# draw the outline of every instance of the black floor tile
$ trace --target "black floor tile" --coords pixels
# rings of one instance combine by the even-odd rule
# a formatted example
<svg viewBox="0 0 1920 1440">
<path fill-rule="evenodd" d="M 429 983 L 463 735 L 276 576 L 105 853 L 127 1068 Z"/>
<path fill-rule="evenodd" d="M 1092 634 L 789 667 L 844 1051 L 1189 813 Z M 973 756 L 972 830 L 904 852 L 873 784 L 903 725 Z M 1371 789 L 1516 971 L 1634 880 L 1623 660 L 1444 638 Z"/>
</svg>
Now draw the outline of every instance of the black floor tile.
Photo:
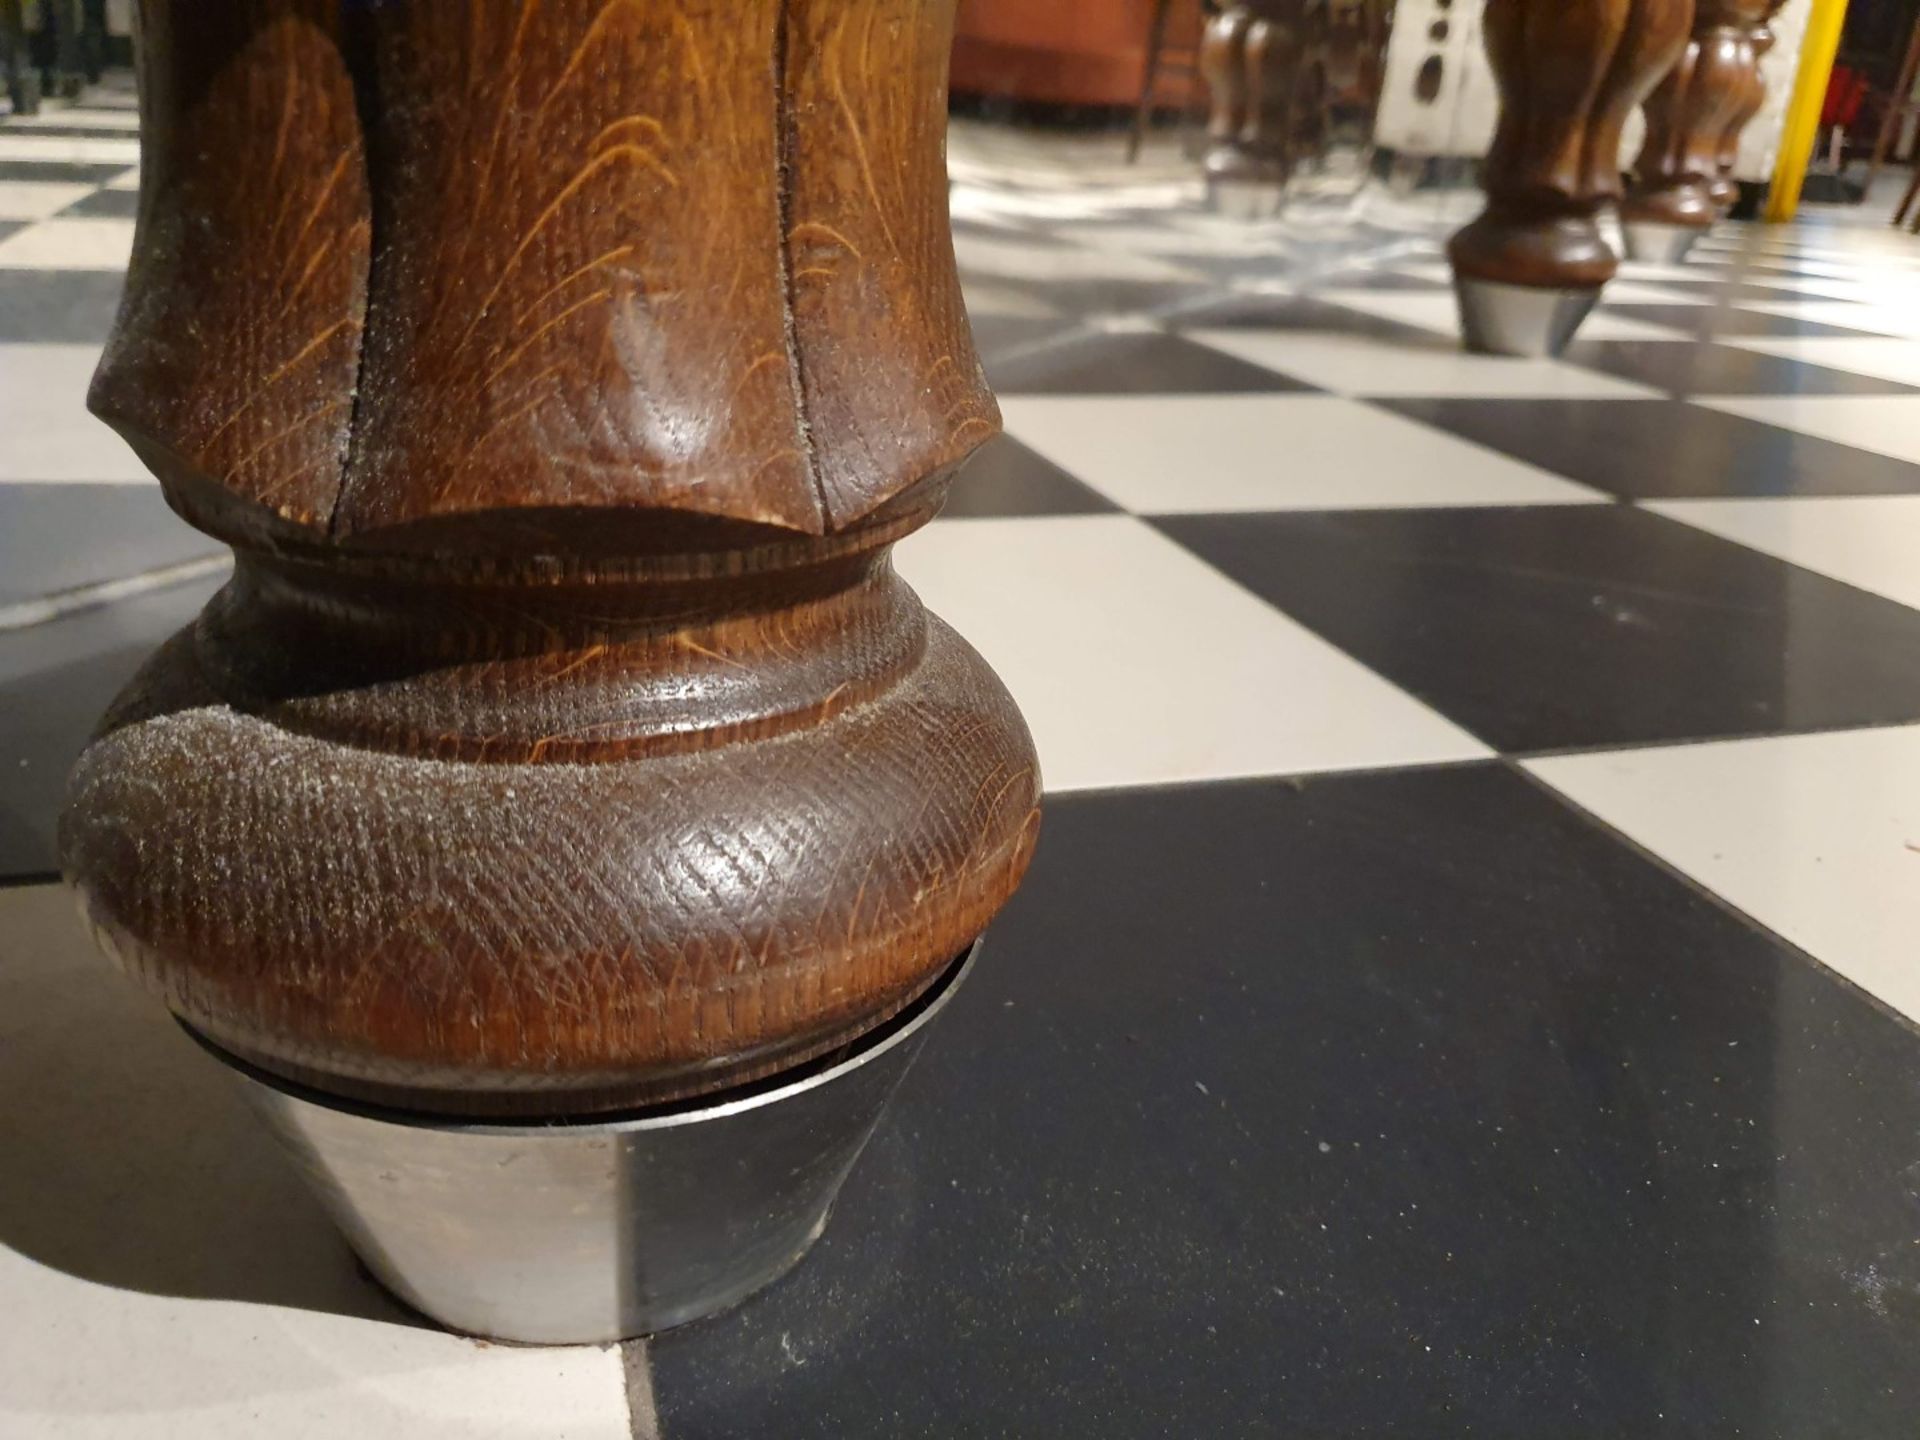
<svg viewBox="0 0 1920 1440">
<path fill-rule="evenodd" d="M 1828 495 L 1920 492 L 1920 465 L 1677 400 L 1415 399 L 1374 402 L 1396 412 L 1615 495 L 1637 498 Z"/>
<path fill-rule="evenodd" d="M 48 123 L 36 124 L 29 127 L 4 127 L 10 133 L 70 139 L 95 140 L 117 139 L 122 140 L 136 140 L 138 136 L 137 113 L 130 112 L 125 115 L 124 129 L 104 129 L 88 126 Z"/>
<path fill-rule="evenodd" d="M 9 237 L 25 229 L 30 222 L 0 220 L 0 241 L 3 241 Z"/>
<path fill-rule="evenodd" d="M 1180 329 L 1238 328 L 1356 335 L 1425 347 L 1442 346 L 1457 353 L 1458 341 L 1436 336 L 1433 332 L 1360 312 L 1310 295 L 1228 295 L 1170 318 L 1167 323 Z"/>
<path fill-rule="evenodd" d="M 1313 387 L 1200 344 L 1160 332 L 1101 332 L 1078 335 L 1061 343 L 985 363 L 988 377 L 996 390 L 1008 394 L 1201 394 L 1303 391 Z"/>
<path fill-rule="evenodd" d="M 1179 280 L 1107 279 L 1090 272 L 1085 278 L 1032 280 L 980 275 L 981 280 L 1024 292 L 1068 315 L 1089 319 L 1107 316 L 1131 316 L 1173 311 L 1205 298 L 1217 287 L 1203 277 L 1190 281 Z M 1099 256 L 1090 254 L 1086 269 L 1098 272 Z"/>
<path fill-rule="evenodd" d="M 59 213 L 64 217 L 135 218 L 138 214 L 138 192 L 100 188 Z"/>
<path fill-rule="evenodd" d="M 1585 340 L 1572 343 L 1564 354 L 1566 361 L 1680 394 L 1728 395 L 1865 394 L 1915 393 L 1920 387 L 1711 342 L 1619 341 Z"/>
<path fill-rule="evenodd" d="M 954 482 L 941 517 L 951 519 L 1109 513 L 1120 508 L 1061 468 L 1010 436 L 1003 435 L 987 443 L 969 459 Z"/>
<path fill-rule="evenodd" d="M 99 271 L 0 270 L 0 342 L 75 343 L 100 343 L 105 341 L 114 320 L 124 280 L 122 273 Z"/>
<path fill-rule="evenodd" d="M 130 163 L 101 164 L 97 163 L 47 162 L 35 160 L 0 160 L 0 180 L 19 180 L 102 184 L 134 167 Z"/>
<path fill-rule="evenodd" d="M 990 309 L 970 314 L 970 325 L 977 353 L 982 357 L 983 364 L 1014 351 L 1022 350 L 1077 329 L 1077 322 L 1067 317 L 1056 317 L 995 314 Z"/>
<path fill-rule="evenodd" d="M 54 831 L 68 772 L 108 703 L 160 643 L 193 617 L 222 580 L 213 577 L 15 631 L 0 631 L 0 778 L 0 877 L 45 873 L 55 869 Z"/>
<path fill-rule="evenodd" d="M 225 546 L 189 528 L 165 504 L 158 486 L 144 483 L 103 485 L 0 483 L 0 606 L 224 552 Z"/>
<path fill-rule="evenodd" d="M 1032 878 L 989 937 L 977 974 L 938 1024 L 811 1256 L 777 1286 L 721 1317 L 653 1343 L 654 1393 L 668 1440 L 756 1437 L 1518 1437 L 1909 1437 L 1920 1406 L 1920 1247 L 1915 1247 L 1920 1040 L 1847 987 L 1715 906 L 1507 770 L 1468 769 L 1118 793 L 1053 800 Z"/>
<path fill-rule="evenodd" d="M 1874 307 L 1860 306 L 1858 325 L 1845 327 L 1796 317 L 1730 307 L 1677 303 L 1673 304 L 1609 304 L 1606 311 L 1613 315 L 1669 327 L 1705 339 L 1727 336 L 1817 336 L 1852 337 L 1889 334 L 1874 327 Z M 1784 303 L 1797 298 L 1789 292 L 1777 292 L 1774 298 Z"/>
<path fill-rule="evenodd" d="M 1649 512 L 1621 505 L 1521 508 L 1163 517 L 1152 522 L 1213 565 L 1501 751 L 1512 753 L 1920 721 L 1920 612 Z"/>
</svg>

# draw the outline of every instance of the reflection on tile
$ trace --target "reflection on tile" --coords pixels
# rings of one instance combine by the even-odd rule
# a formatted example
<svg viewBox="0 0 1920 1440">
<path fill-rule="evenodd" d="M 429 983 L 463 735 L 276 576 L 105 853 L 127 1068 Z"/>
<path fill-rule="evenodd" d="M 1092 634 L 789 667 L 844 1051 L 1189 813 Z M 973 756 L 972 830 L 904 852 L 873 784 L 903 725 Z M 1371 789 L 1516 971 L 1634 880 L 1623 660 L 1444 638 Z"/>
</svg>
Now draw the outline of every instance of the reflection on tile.
<svg viewBox="0 0 1920 1440">
<path fill-rule="evenodd" d="M 1147 397 L 1120 408 L 1092 398 L 1008 396 L 1001 400 L 1008 431 L 1136 514 L 1421 506 L 1585 503 L 1605 497 L 1478 446 L 1462 443 L 1352 400 L 1324 395 Z"/>
<path fill-rule="evenodd" d="M 119 435 L 85 411 L 85 396 L 101 351 L 96 345 L 0 343 L 0 437 L 0 481 L 61 482 L 119 482 L 148 480 L 148 473 Z"/>
<path fill-rule="evenodd" d="M 1647 508 L 1864 590 L 1920 608 L 1920 496 L 1871 496 L 1759 500 L 1652 501 Z"/>
<path fill-rule="evenodd" d="M 1915 936 L 1920 933 L 1920 727 L 1903 727 L 1566 757 L 1530 762 L 1528 768 L 1590 811 L 1911 1019 L 1920 1020 L 1920 964 L 1915 963 Z"/>
<path fill-rule="evenodd" d="M 250 1440 L 263 1436 L 528 1440 L 625 1440 L 629 1430 L 620 1358 L 616 1349 L 492 1347 L 424 1327 L 361 1277 L 340 1238 L 216 1065 L 94 950 L 63 887 L 0 889 L 0 1134 L 0 1291 L 0 1434 L 108 1440 Z"/>
<path fill-rule="evenodd" d="M 1128 516 L 937 524 L 909 538 L 897 550 L 899 569 L 932 609 L 978 647 L 1011 689 L 1035 735 L 1047 785 L 1052 791 L 1457 760 L 1486 753 L 1458 730 Z"/>
<path fill-rule="evenodd" d="M 1503 752 L 1541 751 L 1920 720 L 1920 613 L 1632 507 L 1581 506 L 1322 514 L 1171 517 L 1154 522 L 1197 554 Z"/>
<path fill-rule="evenodd" d="M 654 1385 L 667 1437 L 1062 1436 L 1815 1436 L 1907 1440 L 1920 1405 L 1920 1248 L 1912 1245 L 1920 1048 L 1911 1032 L 1515 774 L 1473 768 L 1066 797 L 1053 801 L 1029 883 L 990 933 L 977 974 L 933 1033 L 811 1256 L 786 1279 L 732 1313 L 655 1342 Z"/>
<path fill-rule="evenodd" d="M 1342 394 L 1376 397 L 1423 396 L 1480 396 L 1569 398 L 1635 398 L 1655 393 L 1643 385 L 1550 360 L 1497 357 L 1465 353 L 1455 342 L 1437 337 L 1413 341 L 1333 334 L 1268 333 L 1245 328 L 1213 330 L 1187 328 L 1181 333 L 1226 353 Z"/>
<path fill-rule="evenodd" d="M 1414 399 L 1381 402 L 1397 413 L 1602 490 L 1627 497 L 1891 493 L 1920 491 L 1920 467 L 1732 414 L 1674 400 L 1592 402 Z M 1752 404 L 1763 417 L 1784 403 L 1772 398 Z M 1872 405 L 1903 403 L 1899 396 L 1871 401 Z"/>
</svg>

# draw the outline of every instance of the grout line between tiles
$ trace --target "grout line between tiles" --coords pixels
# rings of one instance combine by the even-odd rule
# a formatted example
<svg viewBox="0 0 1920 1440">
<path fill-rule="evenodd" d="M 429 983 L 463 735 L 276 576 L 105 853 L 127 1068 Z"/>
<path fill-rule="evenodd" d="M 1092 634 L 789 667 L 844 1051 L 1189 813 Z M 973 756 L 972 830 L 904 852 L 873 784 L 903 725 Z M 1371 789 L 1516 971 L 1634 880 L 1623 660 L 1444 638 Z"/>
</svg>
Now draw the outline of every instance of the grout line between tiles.
<svg viewBox="0 0 1920 1440">
<path fill-rule="evenodd" d="M 654 1389 L 647 1338 L 641 1337 L 622 1342 L 619 1346 L 632 1436 L 634 1440 L 663 1440 Z"/>
<path fill-rule="evenodd" d="M 1773 942 L 1863 1001 L 1869 1008 L 1892 1020 L 1904 1033 L 1920 1039 L 1920 1017 L 1908 1015 L 1877 996 L 1652 849 L 1533 773 L 1511 756 L 1501 756 L 1500 763 L 1618 843 L 1705 900 L 1726 915 Z"/>
</svg>

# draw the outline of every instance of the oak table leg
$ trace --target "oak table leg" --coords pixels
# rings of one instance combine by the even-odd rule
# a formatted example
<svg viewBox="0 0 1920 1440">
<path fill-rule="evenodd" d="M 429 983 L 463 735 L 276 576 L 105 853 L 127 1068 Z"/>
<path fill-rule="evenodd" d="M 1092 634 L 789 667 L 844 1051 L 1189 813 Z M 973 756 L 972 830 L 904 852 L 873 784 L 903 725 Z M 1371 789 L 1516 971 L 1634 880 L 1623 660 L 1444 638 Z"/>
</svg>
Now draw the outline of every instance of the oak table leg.
<svg viewBox="0 0 1920 1440">
<path fill-rule="evenodd" d="M 1737 145 L 1739 132 L 1764 100 L 1756 43 L 1772 8 L 1765 0 L 1699 0 L 1693 30 L 1679 59 L 1646 101 L 1647 137 L 1634 166 L 1634 176 L 1620 207 L 1628 254 L 1637 259 L 1677 262 L 1710 227 L 1730 198 L 1721 172 Z"/>
<path fill-rule="evenodd" d="M 1488 201 L 1482 214 L 1453 237 L 1449 247 L 1469 349 L 1529 356 L 1556 353 L 1566 344 L 1619 264 L 1596 226 L 1598 210 L 1618 197 L 1619 150 L 1625 120 L 1673 63 L 1686 41 L 1692 17 L 1692 0 L 1489 0 L 1484 23 L 1489 55 L 1501 98 L 1500 122 L 1482 174 Z"/>
<path fill-rule="evenodd" d="M 142 455 L 183 517 L 234 546 L 235 578 L 120 697 L 77 767 L 61 832 L 63 866 L 118 963 L 253 1085 L 382 1279 L 454 1326 L 522 1339 L 601 1339 L 673 1323 L 732 1300 L 790 1263 L 813 1237 L 917 1024 L 1023 875 L 1037 832 L 1038 775 L 1028 732 L 993 672 L 891 570 L 889 547 L 933 516 L 956 468 L 999 424 L 971 340 L 951 254 L 942 153 L 953 0 L 547 0 L 541 4 L 339 6 L 330 0 L 142 0 L 142 211 L 127 291 L 90 403 Z M 539 1272 L 538 1296 L 499 1277 Z"/>
</svg>

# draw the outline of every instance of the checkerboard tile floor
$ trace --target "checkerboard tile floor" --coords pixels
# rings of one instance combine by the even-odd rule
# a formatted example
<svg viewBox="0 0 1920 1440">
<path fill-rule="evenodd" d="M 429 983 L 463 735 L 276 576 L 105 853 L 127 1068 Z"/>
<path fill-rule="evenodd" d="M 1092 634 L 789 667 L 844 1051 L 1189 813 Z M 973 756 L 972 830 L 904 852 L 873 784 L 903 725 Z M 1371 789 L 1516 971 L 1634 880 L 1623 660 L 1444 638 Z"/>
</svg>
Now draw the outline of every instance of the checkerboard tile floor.
<svg viewBox="0 0 1920 1440">
<path fill-rule="evenodd" d="M 1840 219 L 1719 230 L 1682 266 L 1628 266 L 1564 360 L 1519 362 L 1460 353 L 1437 233 L 1355 219 L 1342 257 L 1302 263 L 1285 233 L 1207 217 L 1180 185 L 1116 192 L 1103 204 L 963 174 L 953 212 L 976 331 L 1007 425 L 959 481 L 945 516 L 899 549 L 901 570 L 998 667 L 1030 717 L 1054 798 L 1038 865 L 804 1266 L 739 1311 L 647 1344 L 557 1352 L 483 1346 L 423 1327 L 366 1282 L 206 1062 L 92 955 L 50 873 L 62 774 L 116 686 L 221 583 L 218 549 L 175 522 L 130 454 L 82 406 L 134 238 L 138 148 L 123 88 L 0 129 L 0 1083 L 0 1433 L 8 1436 L 1201 1434 L 1370 1433 L 1910 1435 L 1920 1407 L 1920 959 L 1920 242 Z"/>
</svg>

